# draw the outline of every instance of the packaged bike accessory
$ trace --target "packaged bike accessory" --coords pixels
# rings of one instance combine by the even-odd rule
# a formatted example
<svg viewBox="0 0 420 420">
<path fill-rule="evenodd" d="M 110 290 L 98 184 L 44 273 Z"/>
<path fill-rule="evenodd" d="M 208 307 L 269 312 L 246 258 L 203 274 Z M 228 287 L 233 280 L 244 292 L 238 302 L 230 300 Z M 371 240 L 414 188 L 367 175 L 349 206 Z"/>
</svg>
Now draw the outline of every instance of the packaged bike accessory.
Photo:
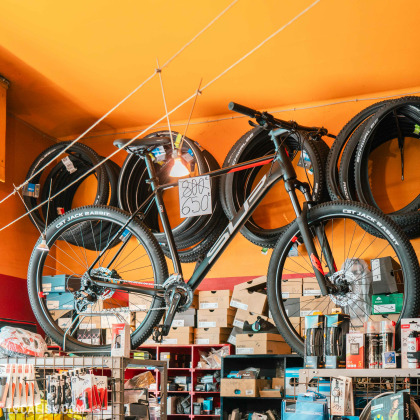
<svg viewBox="0 0 420 420">
<path fill-rule="evenodd" d="M 384 354 L 395 350 L 395 328 L 396 322 L 389 320 L 385 320 L 380 322 L 380 329 L 378 346 L 379 360 L 379 368 L 383 368 L 383 360 Z"/>
<path fill-rule="evenodd" d="M 304 359 L 306 368 L 320 368 L 324 367 L 324 353 L 323 349 L 324 341 L 324 332 L 325 316 L 321 314 L 316 315 L 310 315 L 305 317 L 305 346 Z"/>
<path fill-rule="evenodd" d="M 324 345 L 324 352 L 325 368 L 346 368 L 346 342 L 345 337 L 349 330 L 350 320 L 350 316 L 346 314 L 336 313 L 337 314 L 325 315 L 325 322 Z"/>
<path fill-rule="evenodd" d="M 130 356 L 131 345 L 130 336 L 130 325 L 123 323 L 119 324 L 112 324 L 111 355 L 113 357 L 125 357 L 129 358 Z"/>
<path fill-rule="evenodd" d="M 409 368 L 408 361 L 408 345 L 410 333 L 414 331 L 420 332 L 420 318 L 403 318 L 400 323 L 401 327 L 401 368 Z M 415 344 L 415 348 L 417 346 L 411 339 L 411 346 Z M 413 364 L 414 364 L 414 360 L 410 360 Z M 411 337 L 412 339 L 415 337 Z"/>
<path fill-rule="evenodd" d="M 365 325 L 365 368 L 374 369 L 379 368 L 379 331 L 380 327 L 378 322 L 368 321 Z"/>
<path fill-rule="evenodd" d="M 417 331 L 411 331 L 407 339 L 407 367 L 410 368 L 419 368 L 420 366 L 418 355 L 418 353 L 420 349 L 420 333 Z"/>
<path fill-rule="evenodd" d="M 347 378 L 339 377 L 337 378 L 332 378 L 331 389 L 331 404 L 330 409 L 331 415 L 344 416 L 346 413 L 346 409 L 348 396 L 347 389 Z"/>
<path fill-rule="evenodd" d="M 351 332 L 346 335 L 346 369 L 361 369 L 365 368 L 365 334 L 357 332 Z"/>
<path fill-rule="evenodd" d="M 16 357 L 28 357 L 26 356 L 44 357 L 47 352 L 48 354 L 48 349 L 44 339 L 38 334 L 19 328 L 5 326 L 0 329 L 0 351 L 9 356 Z"/>
<path fill-rule="evenodd" d="M 382 367 L 386 369 L 389 368 L 389 369 L 393 369 L 397 368 L 396 357 L 396 353 L 395 351 L 392 351 L 388 352 L 384 352 L 382 355 Z"/>
</svg>

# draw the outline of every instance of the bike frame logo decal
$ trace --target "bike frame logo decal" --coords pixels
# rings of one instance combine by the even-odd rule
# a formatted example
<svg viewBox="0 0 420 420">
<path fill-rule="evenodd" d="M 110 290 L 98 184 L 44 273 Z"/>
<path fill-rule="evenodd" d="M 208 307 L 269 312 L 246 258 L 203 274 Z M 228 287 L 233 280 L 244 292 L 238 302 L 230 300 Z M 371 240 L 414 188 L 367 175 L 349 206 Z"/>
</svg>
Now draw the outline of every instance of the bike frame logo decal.
<svg viewBox="0 0 420 420">
<path fill-rule="evenodd" d="M 255 200 L 257 193 L 264 187 L 267 177 L 265 174 L 263 178 L 262 178 L 246 201 L 245 201 L 241 210 L 242 214 L 238 213 L 237 215 L 237 219 L 235 218 L 231 221 L 218 239 L 209 251 L 206 256 L 208 259 L 208 264 L 212 261 L 227 241 L 236 228 L 247 215 L 247 212 L 250 206 Z M 235 224 L 231 223 L 234 222 Z"/>
<path fill-rule="evenodd" d="M 318 258 L 313 254 L 310 255 L 311 262 L 314 268 L 315 268 L 323 275 L 325 275 L 324 271 L 320 262 Z"/>
</svg>

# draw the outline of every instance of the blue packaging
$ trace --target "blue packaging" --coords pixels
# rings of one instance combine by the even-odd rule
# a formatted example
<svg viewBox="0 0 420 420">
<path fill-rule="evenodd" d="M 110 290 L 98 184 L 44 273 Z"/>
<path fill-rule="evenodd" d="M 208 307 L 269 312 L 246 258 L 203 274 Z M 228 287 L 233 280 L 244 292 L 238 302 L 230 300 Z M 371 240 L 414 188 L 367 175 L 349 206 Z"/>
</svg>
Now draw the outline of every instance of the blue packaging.
<svg viewBox="0 0 420 420">
<path fill-rule="evenodd" d="M 55 292 L 65 292 L 66 290 L 67 282 L 67 278 L 70 276 L 63 274 L 59 274 L 61 275 L 42 276 L 42 290 L 44 293 Z"/>
<path fill-rule="evenodd" d="M 209 397 L 211 398 L 207 398 L 203 401 L 202 406 L 204 412 L 211 412 L 213 409 L 213 397 Z"/>
<path fill-rule="evenodd" d="M 296 402 L 282 400 L 282 411 L 281 416 L 282 420 L 329 420 L 327 399 L 323 396 L 319 394 L 311 392 L 303 394 L 299 394 Z"/>
<path fill-rule="evenodd" d="M 75 308 L 74 295 L 71 293 L 65 292 L 67 293 L 49 293 L 46 297 L 46 305 L 49 310 L 72 310 Z"/>
</svg>

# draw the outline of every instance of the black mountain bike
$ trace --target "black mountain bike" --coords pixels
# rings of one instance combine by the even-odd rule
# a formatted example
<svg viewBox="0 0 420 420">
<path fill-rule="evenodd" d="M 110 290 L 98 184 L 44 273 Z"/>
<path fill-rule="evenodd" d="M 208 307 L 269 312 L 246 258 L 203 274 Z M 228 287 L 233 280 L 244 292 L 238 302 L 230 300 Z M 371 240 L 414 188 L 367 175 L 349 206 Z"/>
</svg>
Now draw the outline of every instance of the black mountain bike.
<svg viewBox="0 0 420 420">
<path fill-rule="evenodd" d="M 162 137 L 137 140 L 126 149 L 145 159 L 153 192 L 133 215 L 107 206 L 89 206 L 73 210 L 58 218 L 49 227 L 46 233 L 47 251 L 34 247 L 28 270 L 28 290 L 31 304 L 38 321 L 48 335 L 67 350 L 83 352 L 93 351 L 104 352 L 110 350 L 103 337 L 93 334 L 96 328 L 109 329 L 113 323 L 128 322 L 132 327 L 131 340 L 133 349 L 139 346 L 152 334 L 154 339 L 159 341 L 169 333 L 175 312 L 186 310 L 191 304 L 195 290 L 274 184 L 282 179 L 297 217 L 281 236 L 271 255 L 267 278 L 267 295 L 272 316 L 281 334 L 296 352 L 303 354 L 303 339 L 294 319 L 318 310 L 328 314 L 334 307 L 340 307 L 351 316 L 351 324 L 357 328 L 372 317 L 372 277 L 365 268 L 373 258 L 392 257 L 396 263 L 393 272 L 403 299 L 399 318 L 417 316 L 419 312 L 419 263 L 409 240 L 391 220 L 375 208 L 353 202 L 337 201 L 318 205 L 312 201 L 309 183 L 299 181 L 285 146 L 285 141 L 290 134 L 300 132 L 315 141 L 328 133 L 324 128 L 306 127 L 277 119 L 269 114 L 231 103 L 229 108 L 255 119 L 260 126 L 269 131 L 276 150 L 274 154 L 207 173 L 211 178 L 256 166 L 268 165 L 269 170 L 260 180 L 237 213 L 228 223 L 212 247 L 198 262 L 190 279 L 185 282 L 162 195 L 164 190 L 175 187 L 177 183 L 159 185 L 149 153 L 159 145 L 168 144 L 170 140 Z M 296 277 L 318 283 L 319 292 L 301 299 L 300 312 L 291 313 L 287 303 L 287 295 L 282 292 L 287 281 Z M 154 202 L 157 206 L 173 265 L 173 274 L 169 275 L 166 261 L 159 243 L 142 221 L 144 209 Z M 100 235 L 88 235 L 95 238 L 94 244 L 84 245 L 87 225 Z M 61 292 L 51 286 L 51 275 L 57 276 L 55 286 L 62 286 Z M 298 191 L 306 198 L 302 206 L 298 199 Z"/>
</svg>

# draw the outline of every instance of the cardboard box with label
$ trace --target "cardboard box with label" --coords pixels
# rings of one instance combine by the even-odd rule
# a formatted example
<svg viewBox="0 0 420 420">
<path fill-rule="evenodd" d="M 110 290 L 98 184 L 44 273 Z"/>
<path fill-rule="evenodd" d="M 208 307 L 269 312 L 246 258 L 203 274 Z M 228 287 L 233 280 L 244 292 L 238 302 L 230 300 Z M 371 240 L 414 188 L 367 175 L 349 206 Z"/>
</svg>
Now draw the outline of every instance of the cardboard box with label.
<svg viewBox="0 0 420 420">
<path fill-rule="evenodd" d="M 164 339 L 166 344 L 172 344 L 185 345 L 192 344 L 194 340 L 194 327 L 171 327 L 169 334 Z"/>
<path fill-rule="evenodd" d="M 42 277 L 42 290 L 44 293 L 55 292 L 66 292 L 67 290 L 67 280 L 69 276 L 64 274 L 59 274 L 61 275 L 43 276 Z"/>
<path fill-rule="evenodd" d="M 313 315 L 314 312 L 321 312 L 324 314 L 330 313 L 332 309 L 336 306 L 331 300 L 329 296 L 322 297 L 314 296 L 305 296 L 301 298 L 300 305 L 300 316 L 303 317 L 310 315 Z"/>
<path fill-rule="evenodd" d="M 97 345 L 104 344 L 105 342 L 105 335 L 104 330 L 100 329 L 92 329 L 86 330 L 82 329 L 78 329 L 77 334 L 77 340 L 84 343 L 92 345 Z"/>
<path fill-rule="evenodd" d="M 60 293 L 53 292 L 48 294 L 46 297 L 46 303 L 48 310 L 73 310 L 75 306 L 74 297 L 73 293 L 68 292 Z"/>
<path fill-rule="evenodd" d="M 308 277 L 302 279 L 302 295 L 305 296 L 321 296 L 321 292 L 320 287 L 315 277 Z"/>
<path fill-rule="evenodd" d="M 399 264 L 391 257 L 383 257 L 381 258 L 372 259 L 371 261 L 373 294 L 377 295 L 382 294 L 390 294 L 397 293 L 398 289 L 397 284 L 403 284 L 402 277 L 401 268 Z"/>
<path fill-rule="evenodd" d="M 242 310 L 243 309 L 238 309 L 235 316 L 233 323 L 233 326 L 242 329 L 246 320 L 249 324 L 253 324 L 256 320 L 257 321 L 258 317 L 262 318 L 263 320 L 267 320 L 268 318 L 262 315 Z"/>
<path fill-rule="evenodd" d="M 250 311 L 258 314 L 267 315 L 267 298 L 265 290 L 266 286 L 266 276 L 264 276 L 236 285 L 234 288 L 231 301 L 230 306 L 247 311 Z"/>
<path fill-rule="evenodd" d="M 398 294 L 380 295 L 372 295 L 372 314 L 397 314 L 401 312 L 403 305 L 403 293 L 396 293 Z"/>
<path fill-rule="evenodd" d="M 211 291 L 199 291 L 199 309 L 220 309 L 229 308 L 230 304 L 230 300 L 232 295 L 232 290 L 213 290 Z"/>
<path fill-rule="evenodd" d="M 174 327 L 196 327 L 196 309 L 190 307 L 185 311 L 176 313 L 173 320 L 172 325 Z"/>
<path fill-rule="evenodd" d="M 237 334 L 239 334 L 243 333 L 243 330 L 237 327 L 233 327 L 231 331 L 229 336 L 227 340 L 227 343 L 229 343 L 233 345 L 236 345 L 236 338 Z"/>
<path fill-rule="evenodd" d="M 193 344 L 194 340 L 194 327 L 172 327 L 168 335 L 164 337 L 161 343 L 163 345 L 186 345 Z M 156 342 L 150 337 L 143 343 L 146 345 L 156 345 Z"/>
<path fill-rule="evenodd" d="M 291 353 L 291 349 L 280 334 L 264 333 L 247 334 L 244 333 L 236 335 L 236 354 L 287 354 Z"/>
<path fill-rule="evenodd" d="M 225 397 L 260 397 L 260 389 L 266 388 L 270 385 L 270 381 L 262 379 L 238 379 L 222 378 L 221 381 L 220 396 Z"/>
<path fill-rule="evenodd" d="M 281 285 L 282 298 L 284 299 L 293 298 L 300 298 L 301 295 L 302 297 L 302 279 L 301 278 L 297 279 L 282 280 Z"/>
<path fill-rule="evenodd" d="M 199 309 L 197 312 L 197 322 L 198 328 L 225 328 L 232 327 L 235 314 L 235 310 L 231 308 L 225 308 L 221 309 Z"/>
<path fill-rule="evenodd" d="M 194 343 L 197 344 L 206 345 L 215 344 L 226 343 L 229 337 L 231 330 L 230 328 L 198 328 L 194 330 Z"/>
</svg>

